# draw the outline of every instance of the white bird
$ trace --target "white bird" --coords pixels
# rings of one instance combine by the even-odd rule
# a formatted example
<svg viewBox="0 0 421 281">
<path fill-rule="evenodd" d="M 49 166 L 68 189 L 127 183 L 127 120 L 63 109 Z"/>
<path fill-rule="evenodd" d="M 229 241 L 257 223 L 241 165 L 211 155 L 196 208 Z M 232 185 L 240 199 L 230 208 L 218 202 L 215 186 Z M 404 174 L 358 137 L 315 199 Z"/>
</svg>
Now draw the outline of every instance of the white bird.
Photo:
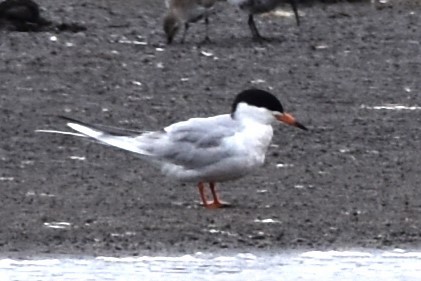
<svg viewBox="0 0 421 281">
<path fill-rule="evenodd" d="M 226 0 L 231 4 L 237 6 L 242 10 L 246 11 L 249 15 L 248 20 L 248 24 L 252 34 L 254 40 L 261 41 L 265 40 L 265 38 L 261 36 L 255 24 L 254 19 L 254 14 L 260 14 L 269 12 L 273 10 L 283 3 L 289 2 L 291 4 L 296 20 L 298 26 L 300 23 L 296 4 L 295 0 Z"/>
<path fill-rule="evenodd" d="M 163 174 L 178 180 L 197 183 L 203 205 L 208 208 L 218 208 L 228 205 L 217 197 L 215 186 L 216 182 L 220 182 L 238 179 L 249 174 L 264 163 L 265 155 L 273 135 L 272 123 L 277 120 L 302 129 L 307 130 L 303 125 L 296 121 L 292 115 L 284 112 L 283 107 L 278 99 L 270 93 L 263 90 L 249 89 L 238 94 L 233 102 L 231 114 L 227 114 L 204 118 L 193 118 L 173 124 L 160 131 L 124 135 L 107 132 L 97 126 L 90 125 L 65 117 L 68 126 L 79 133 L 44 130 L 36 130 L 40 132 L 48 132 L 77 135 L 90 138 L 100 143 L 120 148 L 137 154 L 160 167 Z M 208 201 L 205 192 L 205 183 L 209 183 L 213 201 Z"/>
<path fill-rule="evenodd" d="M 216 1 L 221 1 L 219 0 L 166 0 L 167 12 L 166 16 L 164 18 L 164 22 L 163 26 L 166 36 L 168 44 L 171 44 L 176 34 L 182 26 L 184 26 L 184 30 L 181 42 L 184 42 L 186 34 L 189 28 L 189 24 L 197 21 L 204 18 L 205 22 L 206 30 L 206 35 L 204 41 L 210 41 L 208 34 L 208 29 L 209 21 L 208 17 Z"/>
</svg>

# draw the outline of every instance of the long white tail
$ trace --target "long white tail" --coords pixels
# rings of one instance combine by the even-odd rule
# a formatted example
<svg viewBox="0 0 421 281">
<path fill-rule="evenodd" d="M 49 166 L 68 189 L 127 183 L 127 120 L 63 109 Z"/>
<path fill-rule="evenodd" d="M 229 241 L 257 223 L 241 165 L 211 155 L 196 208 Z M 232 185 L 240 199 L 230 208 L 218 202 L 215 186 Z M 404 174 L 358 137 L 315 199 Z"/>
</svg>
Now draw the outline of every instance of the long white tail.
<svg viewBox="0 0 421 281">
<path fill-rule="evenodd" d="M 66 117 L 61 117 L 67 121 L 66 125 L 76 131 L 78 133 L 72 132 L 49 130 L 36 130 L 36 132 L 47 133 L 52 133 L 76 136 L 90 138 L 104 144 L 120 148 L 121 149 L 140 154 L 145 155 L 150 154 L 141 149 L 140 140 L 135 138 L 139 136 L 139 135 L 128 136 L 111 134 L 96 128 L 92 125 L 85 124 L 79 121 L 71 119 Z"/>
<path fill-rule="evenodd" d="M 38 129 L 34 131 L 38 133 L 50 133 L 57 134 L 68 135 L 80 137 L 87 137 L 86 135 L 78 133 L 72 132 L 63 131 L 53 130 L 48 130 Z"/>
</svg>

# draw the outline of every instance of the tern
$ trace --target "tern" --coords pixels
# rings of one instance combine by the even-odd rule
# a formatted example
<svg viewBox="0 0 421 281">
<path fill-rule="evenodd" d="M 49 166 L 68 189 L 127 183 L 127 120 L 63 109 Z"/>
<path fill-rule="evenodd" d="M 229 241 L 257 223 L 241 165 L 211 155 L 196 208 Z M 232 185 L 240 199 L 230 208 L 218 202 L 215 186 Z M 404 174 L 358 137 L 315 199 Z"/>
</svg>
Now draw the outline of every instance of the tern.
<svg viewBox="0 0 421 281">
<path fill-rule="evenodd" d="M 40 132 L 45 132 L 67 134 L 88 138 L 100 143 L 118 148 L 138 154 L 141 158 L 156 164 L 164 175 L 181 181 L 197 183 L 198 188 L 203 206 L 207 208 L 220 208 L 228 205 L 219 199 L 215 189 L 216 183 L 238 179 L 251 173 L 264 164 L 266 152 L 274 134 L 272 124 L 277 121 L 305 130 L 308 129 L 296 120 L 291 114 L 285 112 L 281 103 L 274 95 L 266 91 L 258 89 L 249 89 L 243 91 L 236 96 L 232 104 L 231 113 L 204 118 L 193 118 L 173 124 L 159 131 L 136 133 L 127 130 L 125 135 L 105 130 L 106 126 L 95 126 L 66 117 L 61 117 L 66 120 L 67 126 L 77 132 L 72 132 L 45 130 L 36 130 Z M 205 183 L 209 184 L 213 200 L 208 201 L 205 191 Z"/>
</svg>

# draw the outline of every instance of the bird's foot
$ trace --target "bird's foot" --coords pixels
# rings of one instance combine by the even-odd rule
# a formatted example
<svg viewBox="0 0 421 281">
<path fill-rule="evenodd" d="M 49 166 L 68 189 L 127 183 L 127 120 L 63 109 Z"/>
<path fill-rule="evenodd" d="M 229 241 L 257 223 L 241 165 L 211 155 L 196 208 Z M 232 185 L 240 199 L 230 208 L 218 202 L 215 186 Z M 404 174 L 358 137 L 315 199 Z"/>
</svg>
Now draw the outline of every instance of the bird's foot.
<svg viewBox="0 0 421 281">
<path fill-rule="evenodd" d="M 265 37 L 264 37 L 260 35 L 255 35 L 257 36 L 253 36 L 253 41 L 259 43 L 264 43 L 271 42 L 272 40 L 272 39 Z"/>
<path fill-rule="evenodd" d="M 205 202 L 207 203 L 203 205 L 204 207 L 210 209 L 227 208 L 233 206 L 229 203 L 224 201 L 217 200 L 219 201 L 211 201 Z"/>
</svg>

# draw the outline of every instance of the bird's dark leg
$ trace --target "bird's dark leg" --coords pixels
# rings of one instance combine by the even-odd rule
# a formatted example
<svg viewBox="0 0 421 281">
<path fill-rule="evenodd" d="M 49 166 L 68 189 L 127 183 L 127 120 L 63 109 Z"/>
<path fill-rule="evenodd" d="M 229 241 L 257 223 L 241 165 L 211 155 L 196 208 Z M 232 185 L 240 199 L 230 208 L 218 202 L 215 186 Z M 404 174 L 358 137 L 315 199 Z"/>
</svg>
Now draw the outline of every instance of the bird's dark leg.
<svg viewBox="0 0 421 281">
<path fill-rule="evenodd" d="M 297 26 L 301 25 L 300 24 L 300 21 L 298 13 L 297 4 L 296 6 L 296 1 L 294 0 L 289 0 L 290 3 L 294 13 L 296 20 Z"/>
<path fill-rule="evenodd" d="M 208 15 L 205 15 L 205 38 L 202 43 L 207 43 L 211 42 L 209 35 L 208 36 L 209 22 Z"/>
<path fill-rule="evenodd" d="M 185 23 L 184 28 L 183 37 L 182 35 L 181 43 L 184 43 L 187 32 L 189 28 L 189 23 Z"/>
<path fill-rule="evenodd" d="M 254 19 L 254 18 L 253 14 L 249 14 L 248 23 L 250 29 L 253 37 L 253 40 L 260 42 L 265 41 L 266 39 L 260 35 L 260 34 L 255 24 Z"/>
</svg>

